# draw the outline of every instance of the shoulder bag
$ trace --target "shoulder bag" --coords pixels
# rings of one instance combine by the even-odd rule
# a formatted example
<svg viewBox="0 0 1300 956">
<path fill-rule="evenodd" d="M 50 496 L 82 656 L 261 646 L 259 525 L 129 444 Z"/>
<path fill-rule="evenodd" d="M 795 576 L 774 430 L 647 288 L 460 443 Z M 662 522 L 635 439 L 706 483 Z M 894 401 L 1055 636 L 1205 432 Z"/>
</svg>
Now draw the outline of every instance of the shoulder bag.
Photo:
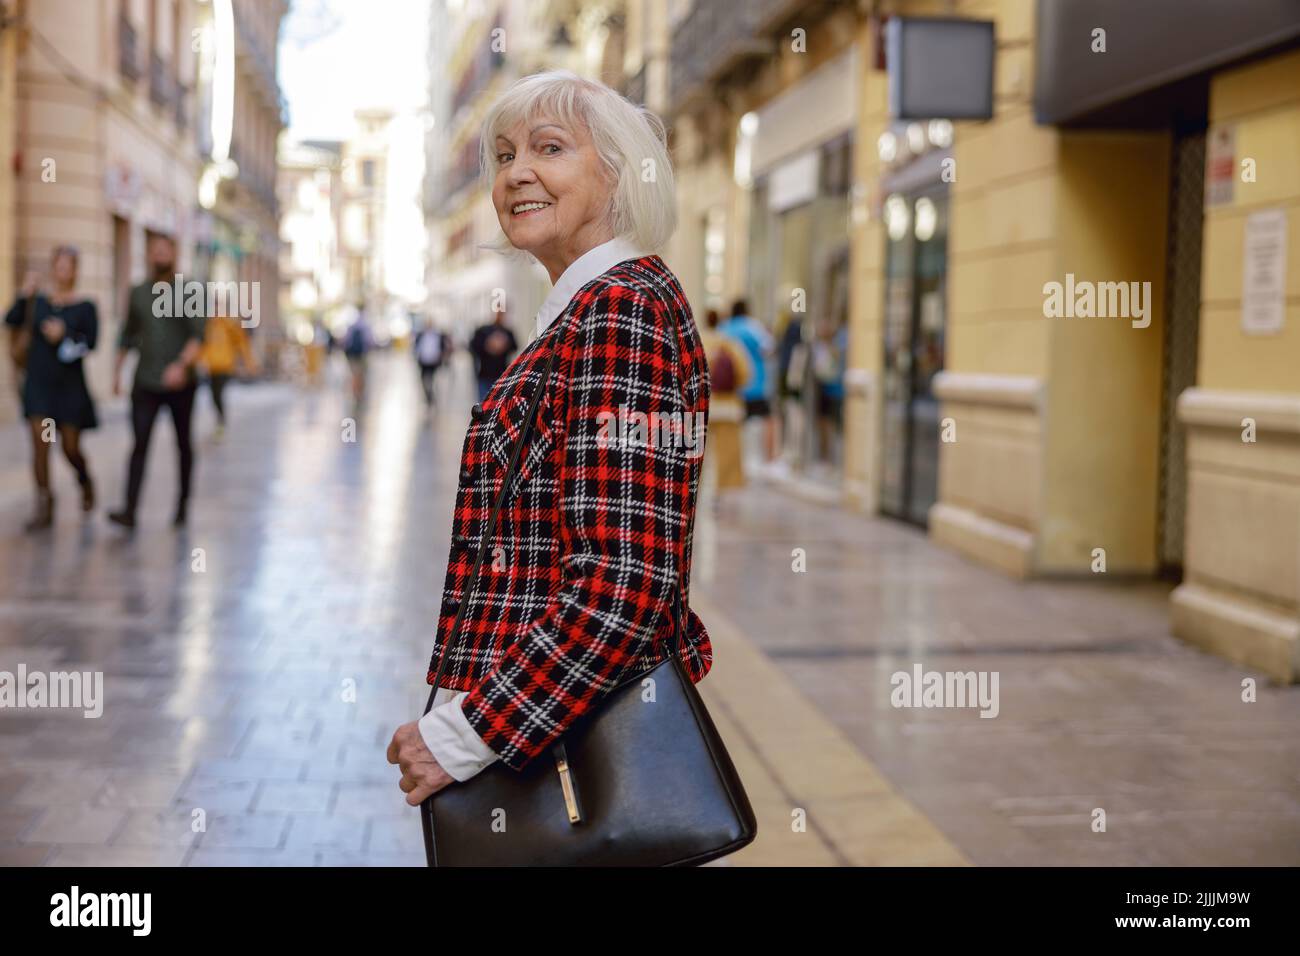
<svg viewBox="0 0 1300 956">
<path fill-rule="evenodd" d="M 686 625 L 679 585 L 674 594 L 674 633 L 671 657 L 615 686 L 549 749 L 518 772 L 498 761 L 465 782 L 453 783 L 420 804 L 427 860 L 430 866 L 687 866 L 701 864 L 736 851 L 754 840 L 758 825 L 739 776 L 699 694 L 679 660 Z M 558 341 L 531 398 L 525 424 L 513 449 L 487 528 L 479 543 L 474 568 L 448 638 L 442 649 L 425 713 L 431 708 L 446 664 L 447 648 L 456 644 L 470 595 L 478 582 L 502 505 L 555 361 Z"/>
<path fill-rule="evenodd" d="M 10 357 L 17 371 L 22 373 L 26 369 L 35 323 L 36 300 L 39 293 L 35 292 L 26 297 L 24 312 L 24 322 L 15 332 L 11 339 Z"/>
</svg>

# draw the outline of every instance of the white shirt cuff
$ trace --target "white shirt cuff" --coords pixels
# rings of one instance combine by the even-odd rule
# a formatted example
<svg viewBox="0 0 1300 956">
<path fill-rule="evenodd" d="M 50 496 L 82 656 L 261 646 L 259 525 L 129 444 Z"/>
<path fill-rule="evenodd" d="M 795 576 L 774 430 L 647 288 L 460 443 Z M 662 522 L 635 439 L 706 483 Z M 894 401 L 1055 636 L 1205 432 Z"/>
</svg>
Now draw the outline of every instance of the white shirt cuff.
<svg viewBox="0 0 1300 956">
<path fill-rule="evenodd" d="M 458 782 L 468 780 L 498 759 L 498 755 L 486 745 L 469 724 L 462 710 L 462 702 L 467 693 L 440 688 L 435 697 L 435 706 L 419 720 L 418 726 L 426 746 L 441 766 Z"/>
</svg>

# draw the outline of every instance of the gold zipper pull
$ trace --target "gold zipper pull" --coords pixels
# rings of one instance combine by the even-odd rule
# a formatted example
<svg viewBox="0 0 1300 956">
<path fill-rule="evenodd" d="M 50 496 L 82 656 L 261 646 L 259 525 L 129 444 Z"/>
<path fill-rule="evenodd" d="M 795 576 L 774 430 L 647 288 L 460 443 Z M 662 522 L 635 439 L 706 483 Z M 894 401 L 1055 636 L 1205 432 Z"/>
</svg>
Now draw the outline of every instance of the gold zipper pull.
<svg viewBox="0 0 1300 956">
<path fill-rule="evenodd" d="M 563 794 L 570 823 L 575 824 L 581 822 L 581 817 L 578 807 L 575 787 L 572 778 L 571 771 L 566 758 L 561 752 L 557 751 L 555 757 Z"/>
</svg>

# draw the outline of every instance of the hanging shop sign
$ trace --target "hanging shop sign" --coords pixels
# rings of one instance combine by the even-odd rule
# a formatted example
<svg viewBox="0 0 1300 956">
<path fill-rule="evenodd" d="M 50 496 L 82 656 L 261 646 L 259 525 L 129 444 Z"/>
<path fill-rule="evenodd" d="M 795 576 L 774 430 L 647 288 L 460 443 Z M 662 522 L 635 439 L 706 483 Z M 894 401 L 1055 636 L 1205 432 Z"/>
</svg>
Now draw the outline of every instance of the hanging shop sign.
<svg viewBox="0 0 1300 956">
<path fill-rule="evenodd" d="M 993 114 L 993 68 L 995 52 L 994 22 L 970 19 L 894 17 L 887 22 L 886 33 L 890 112 L 895 119 L 949 119 L 988 120 Z"/>
</svg>

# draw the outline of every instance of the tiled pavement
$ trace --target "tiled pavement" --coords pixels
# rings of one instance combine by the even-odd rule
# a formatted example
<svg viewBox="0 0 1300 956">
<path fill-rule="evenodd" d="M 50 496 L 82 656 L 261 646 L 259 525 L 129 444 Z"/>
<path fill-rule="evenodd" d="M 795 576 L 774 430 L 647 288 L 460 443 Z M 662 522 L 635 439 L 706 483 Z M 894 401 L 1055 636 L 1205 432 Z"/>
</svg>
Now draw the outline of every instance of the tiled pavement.
<svg viewBox="0 0 1300 956">
<path fill-rule="evenodd" d="M 103 669 L 107 704 L 98 721 L 65 712 L 0 710 L 0 864 L 421 865 L 419 823 L 403 800 L 383 750 L 395 725 L 418 716 L 468 400 L 445 394 L 445 414 L 425 422 L 409 358 L 376 362 L 373 397 L 352 443 L 340 439 L 345 406 L 338 383 L 312 394 L 282 385 L 233 389 L 231 431 L 215 444 L 205 395 L 199 418 L 198 496 L 187 531 L 167 527 L 174 466 L 166 420 L 155 437 L 145 514 L 133 538 L 71 511 L 75 491 L 65 467 L 58 470 L 62 510 L 54 534 L 29 538 L 17 530 L 28 510 L 23 437 L 15 427 L 0 430 L 0 669 Z M 701 686 L 761 816 L 759 840 L 721 864 L 1300 863 L 1300 690 L 1260 685 L 1258 704 L 1240 703 L 1241 669 L 1186 648 L 1167 635 L 1163 588 L 1152 585 L 1011 582 L 933 547 L 913 528 L 843 514 L 758 486 L 699 516 L 695 604 L 713 634 L 717 664 Z M 990 721 L 969 710 L 901 710 L 889 706 L 890 675 L 918 662 L 928 670 L 997 670 L 1001 713 Z M 87 441 L 105 504 L 117 503 L 126 453 L 123 410 L 108 406 L 105 427 Z M 790 570 L 795 547 L 806 550 L 807 573 Z M 1090 829 L 1096 807 L 1107 810 L 1106 833 Z"/>
</svg>

